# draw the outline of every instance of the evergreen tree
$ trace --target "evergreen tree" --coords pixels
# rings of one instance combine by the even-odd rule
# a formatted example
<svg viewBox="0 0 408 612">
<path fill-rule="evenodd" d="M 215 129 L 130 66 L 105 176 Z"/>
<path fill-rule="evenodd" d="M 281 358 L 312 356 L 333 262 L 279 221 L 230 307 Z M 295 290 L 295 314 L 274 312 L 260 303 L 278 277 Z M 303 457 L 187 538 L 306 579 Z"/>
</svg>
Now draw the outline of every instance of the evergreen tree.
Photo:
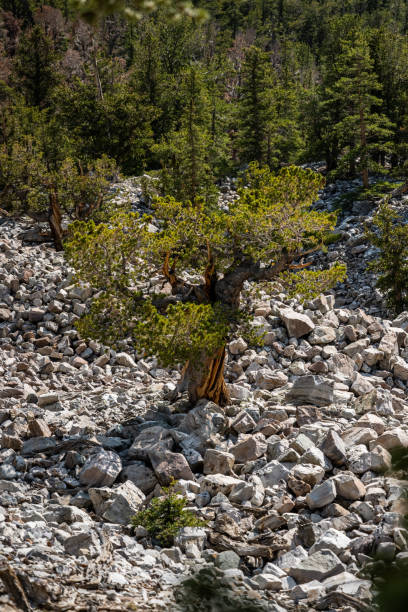
<svg viewBox="0 0 408 612">
<path fill-rule="evenodd" d="M 245 162 L 256 161 L 263 164 L 271 161 L 270 123 L 272 118 L 272 75 L 269 55 L 256 47 L 251 47 L 246 51 L 241 76 L 242 82 L 238 104 L 238 142 L 240 153 L 240 161 Z"/>
<path fill-rule="evenodd" d="M 373 219 L 373 229 L 367 232 L 367 236 L 372 244 L 379 249 L 379 256 L 369 266 L 375 273 L 379 273 L 377 287 L 383 291 L 390 309 L 398 314 L 406 309 L 408 305 L 408 227 L 386 201 L 381 207 Z"/>
<path fill-rule="evenodd" d="M 393 167 L 398 171 L 404 164 L 408 158 L 408 42 L 406 36 L 392 31 L 390 27 L 386 26 L 374 31 L 371 36 L 375 71 L 382 86 L 382 112 L 391 120 L 394 125 L 392 137 L 392 147 L 391 162 Z"/>
<path fill-rule="evenodd" d="M 367 39 L 361 31 L 357 30 L 350 39 L 342 42 L 342 49 L 334 68 L 337 77 L 333 84 L 324 91 L 326 98 L 324 102 L 330 107 L 340 109 L 340 118 L 331 125 L 331 129 L 335 131 L 340 149 L 340 160 L 343 171 L 348 168 L 349 173 L 353 175 L 355 171 L 360 170 L 365 188 L 369 185 L 369 169 L 372 164 L 373 153 L 390 151 L 391 123 L 385 115 L 378 112 L 382 102 L 378 95 L 381 88 L 373 69 L 373 64 Z"/>
<path fill-rule="evenodd" d="M 202 197 L 208 204 L 215 196 L 213 175 L 210 163 L 210 147 L 211 143 L 209 106 L 207 93 L 202 75 L 195 66 L 191 66 L 184 75 L 184 84 L 181 95 L 183 109 L 179 129 L 172 131 L 166 139 L 154 148 L 160 159 L 163 168 L 162 177 L 163 188 L 164 192 L 173 195 L 181 201 L 188 201 L 195 202 Z"/>
<path fill-rule="evenodd" d="M 284 168 L 276 175 L 252 165 L 237 199 L 227 210 L 211 209 L 178 202 L 172 198 L 158 199 L 153 206 L 159 229 L 155 234 L 148 231 L 148 218 L 141 221 L 137 214 L 116 216 L 98 227 L 92 222 L 74 224 L 70 240 L 66 244 L 68 259 L 76 270 L 77 278 L 98 289 L 98 297 L 79 326 L 82 337 L 94 337 L 115 345 L 120 339 L 131 338 L 138 349 L 157 356 L 164 367 L 187 362 L 179 390 L 188 390 L 192 403 L 204 397 L 221 405 L 228 403 L 228 392 L 223 375 L 225 348 L 231 329 L 239 323 L 241 292 L 246 281 L 258 282 L 279 280 L 292 286 L 292 295 L 300 293 L 309 298 L 326 290 L 344 277 L 344 266 L 338 264 L 326 271 L 308 271 L 302 263 L 303 257 L 321 249 L 325 236 L 335 225 L 335 215 L 309 210 L 323 182 L 317 173 L 293 167 Z M 153 264 L 171 285 L 172 294 L 166 296 L 132 290 L 137 284 L 147 285 Z M 183 279 L 186 271 L 194 271 L 202 278 L 196 282 Z"/>
<path fill-rule="evenodd" d="M 45 35 L 41 27 L 36 24 L 28 33 L 24 34 L 20 40 L 15 59 L 14 68 L 14 72 L 17 88 L 24 93 L 27 104 L 42 107 L 50 103 L 50 96 L 59 79 L 56 67 L 57 56 L 54 52 L 51 39 Z"/>
<path fill-rule="evenodd" d="M 125 81 L 105 90 L 102 100 L 96 93 L 94 85 L 76 80 L 72 87 L 59 87 L 58 92 L 59 106 L 58 113 L 59 121 L 66 126 L 76 143 L 76 152 L 79 157 L 89 160 L 99 157 L 105 154 L 117 161 L 123 171 L 128 174 L 136 174 L 142 172 L 150 155 L 150 150 L 153 144 L 151 122 L 155 117 L 155 110 L 151 107 L 136 93 L 132 91 Z"/>
</svg>

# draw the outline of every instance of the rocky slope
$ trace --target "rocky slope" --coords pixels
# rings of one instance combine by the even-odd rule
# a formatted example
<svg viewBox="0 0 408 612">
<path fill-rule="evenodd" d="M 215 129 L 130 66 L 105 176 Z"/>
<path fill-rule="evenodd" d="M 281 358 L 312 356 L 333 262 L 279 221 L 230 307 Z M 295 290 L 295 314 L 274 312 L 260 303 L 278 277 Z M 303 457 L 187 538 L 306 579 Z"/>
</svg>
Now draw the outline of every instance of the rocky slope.
<svg viewBox="0 0 408 612">
<path fill-rule="evenodd" d="M 390 465 L 390 450 L 399 445 L 408 446 L 408 312 L 393 320 L 384 318 L 382 296 L 373 289 L 374 278 L 364 272 L 367 259 L 374 255 L 362 237 L 362 224 L 373 213 L 356 205 L 354 214 L 338 219 L 342 240 L 330 246 L 326 259 L 346 258 L 349 268 L 348 280 L 334 292 L 303 305 L 264 293 L 252 302 L 255 323 L 265 335 L 265 347 L 254 349 L 239 337 L 230 343 L 226 375 L 234 401 L 225 411 L 205 401 L 185 413 L 185 401 L 169 402 L 180 373 L 161 369 L 154 360 L 141 359 L 126 343 L 120 353 L 79 338 L 73 325 L 87 307 L 92 294 L 89 288 L 75 287 L 61 255 L 48 246 L 22 242 L 25 225 L 7 219 L 0 227 L 0 576 L 0 609 L 5 610 L 177 610 L 173 589 L 181 577 L 203 565 L 214 564 L 235 593 L 264 604 L 266 610 L 371 610 L 371 584 L 360 572 L 373 553 L 404 563 L 408 533 L 400 526 L 401 483 L 382 474 Z M 196 515 L 208 521 L 207 528 L 185 528 L 173 548 L 161 549 L 149 542 L 143 529 L 129 530 L 129 518 L 174 477 Z M 140 189 L 128 180 L 117 194 L 127 193 L 137 208 L 145 207 Z M 331 207 L 338 196 L 331 187 L 316 205 Z M 236 196 L 228 184 L 221 195 L 223 206 Z M 404 207 L 403 197 L 394 204 Z"/>
</svg>

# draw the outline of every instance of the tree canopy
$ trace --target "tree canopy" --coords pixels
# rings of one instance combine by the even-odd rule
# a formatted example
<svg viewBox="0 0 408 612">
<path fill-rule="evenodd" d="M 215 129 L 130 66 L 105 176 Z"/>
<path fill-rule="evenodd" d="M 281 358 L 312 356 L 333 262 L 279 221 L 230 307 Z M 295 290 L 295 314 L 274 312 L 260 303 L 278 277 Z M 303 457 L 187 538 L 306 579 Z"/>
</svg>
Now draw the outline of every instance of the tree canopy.
<svg viewBox="0 0 408 612">
<path fill-rule="evenodd" d="M 245 282 L 275 281 L 291 282 L 291 291 L 312 295 L 330 287 L 344 277 L 344 266 L 338 264 L 323 272 L 308 271 L 305 259 L 324 246 L 324 237 L 334 228 L 335 214 L 310 210 L 323 181 L 315 172 L 293 167 L 284 168 L 276 174 L 252 164 L 239 191 L 239 197 L 227 210 L 211 209 L 190 202 L 181 203 L 170 197 L 157 199 L 153 206 L 156 231 L 152 231 L 150 216 L 141 218 L 133 213 L 116 216 L 106 223 L 97 225 L 94 221 L 73 223 L 71 236 L 66 246 L 68 259 L 75 268 L 78 280 L 88 283 L 100 291 L 90 312 L 80 323 L 81 334 L 98 338 L 110 344 L 130 336 L 138 350 L 157 356 L 163 365 L 174 365 L 188 361 L 190 368 L 189 377 L 190 397 L 195 400 L 208 374 L 209 362 L 219 351 L 223 351 L 231 326 L 239 323 L 240 298 Z M 222 403 L 227 402 L 227 393 L 222 380 L 213 394 L 205 388 L 203 395 Z M 163 294 L 152 292 L 149 282 L 153 270 L 163 277 Z M 289 270 L 293 276 L 287 279 Z"/>
</svg>

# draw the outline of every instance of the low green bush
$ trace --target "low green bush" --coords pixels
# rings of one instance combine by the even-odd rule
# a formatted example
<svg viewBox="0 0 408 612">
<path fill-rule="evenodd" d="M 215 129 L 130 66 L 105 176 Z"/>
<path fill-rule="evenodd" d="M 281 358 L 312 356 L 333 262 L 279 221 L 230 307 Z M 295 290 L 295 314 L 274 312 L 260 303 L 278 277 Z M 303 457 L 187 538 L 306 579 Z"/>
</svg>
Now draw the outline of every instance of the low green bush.
<svg viewBox="0 0 408 612">
<path fill-rule="evenodd" d="M 131 518 L 131 522 L 134 527 L 140 526 L 144 527 L 152 538 L 156 539 L 161 546 L 166 547 L 173 545 L 175 537 L 180 529 L 184 527 L 202 527 L 206 525 L 206 522 L 199 519 L 190 511 L 184 509 L 189 501 L 184 497 L 173 490 L 177 482 L 174 482 L 168 487 L 163 488 L 164 496 L 153 498 L 148 508 L 139 512 Z"/>
</svg>

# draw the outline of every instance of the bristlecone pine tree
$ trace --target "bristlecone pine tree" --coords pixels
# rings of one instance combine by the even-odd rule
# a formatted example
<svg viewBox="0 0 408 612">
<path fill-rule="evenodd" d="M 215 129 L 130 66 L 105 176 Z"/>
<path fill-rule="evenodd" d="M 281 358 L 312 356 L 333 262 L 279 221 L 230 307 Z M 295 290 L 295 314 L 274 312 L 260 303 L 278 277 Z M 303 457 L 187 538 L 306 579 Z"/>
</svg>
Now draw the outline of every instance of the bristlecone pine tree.
<svg viewBox="0 0 408 612">
<path fill-rule="evenodd" d="M 109 191 L 112 178 L 117 174 L 117 167 L 115 162 L 105 156 L 86 165 L 69 158 L 64 159 L 55 169 L 51 170 L 43 153 L 38 150 L 33 139 L 28 138 L 20 143 L 15 141 L 9 148 L 6 144 L 0 145 L 0 205 L 10 214 L 18 216 L 23 214 L 37 221 L 49 223 L 51 234 L 56 250 L 62 250 L 64 234 L 62 218 L 65 214 L 70 220 L 79 219 L 86 219 L 94 215 L 109 214 L 106 210 L 110 199 Z"/>
<path fill-rule="evenodd" d="M 121 339 L 131 339 L 138 350 L 144 349 L 146 355 L 156 355 L 163 366 L 185 363 L 179 390 L 188 390 L 191 403 L 205 397 L 220 405 L 228 404 L 229 397 L 223 374 L 226 342 L 240 315 L 240 296 L 246 281 L 271 281 L 279 279 L 291 287 L 291 294 L 302 293 L 309 296 L 328 289 L 344 277 L 345 269 L 340 263 L 322 272 L 308 271 L 303 259 L 322 247 L 326 235 L 334 228 L 335 214 L 312 211 L 310 207 L 323 181 L 316 173 L 293 167 L 284 168 L 276 175 L 252 163 L 246 177 L 246 185 L 239 190 L 239 199 L 230 206 L 228 211 L 208 209 L 188 203 L 183 204 L 170 197 L 158 199 L 154 205 L 154 216 L 159 232 L 149 231 L 149 217 L 141 218 L 132 213 L 114 216 L 108 223 L 96 225 L 93 221 L 74 223 L 66 247 L 67 258 L 76 270 L 77 280 L 88 283 L 99 291 L 89 312 L 80 322 L 79 331 L 85 337 L 95 337 L 112 346 Z M 162 275 L 167 294 L 154 293 L 149 281 L 155 272 Z"/>
</svg>

